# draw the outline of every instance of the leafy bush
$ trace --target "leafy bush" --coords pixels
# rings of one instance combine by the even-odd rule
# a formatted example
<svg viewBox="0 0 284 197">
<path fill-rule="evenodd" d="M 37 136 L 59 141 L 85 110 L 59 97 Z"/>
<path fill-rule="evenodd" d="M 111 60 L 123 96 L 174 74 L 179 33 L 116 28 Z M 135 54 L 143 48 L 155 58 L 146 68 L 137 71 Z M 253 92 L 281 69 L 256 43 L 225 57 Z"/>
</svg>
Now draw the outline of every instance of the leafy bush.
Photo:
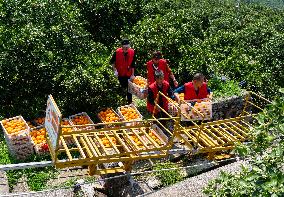
<svg viewBox="0 0 284 197">
<path fill-rule="evenodd" d="M 258 123 L 251 132 L 252 138 L 252 143 L 249 145 L 240 145 L 237 150 L 240 155 L 249 157 L 250 158 L 248 167 L 242 167 L 241 173 L 233 174 L 222 173 L 219 178 L 210 182 L 204 192 L 212 196 L 284 196 L 284 190 L 283 186 L 284 182 L 284 169 L 283 165 L 284 159 L 284 103 L 284 97 L 282 96 L 276 100 L 261 113 L 257 116 Z M 282 93 L 284 94 L 284 89 L 281 89 Z"/>
<path fill-rule="evenodd" d="M 96 43 L 91 40 L 91 35 L 84 30 L 82 21 L 80 21 L 80 11 L 75 4 L 65 0 L 53 1 L 46 0 L 42 1 L 37 0 L 27 1 L 17 0 L 19 1 L 2 1 L 0 5 L 0 14 L 1 18 L 0 27 L 0 57 L 0 79 L 1 77 L 0 88 L 1 93 L 0 98 L 1 113 L 6 117 L 9 117 L 21 114 L 24 116 L 33 116 L 37 112 L 45 109 L 46 102 L 48 94 L 52 94 L 64 112 L 68 113 L 72 113 L 88 109 L 93 110 L 106 105 L 106 102 L 115 103 L 114 101 L 121 100 L 117 90 L 117 80 L 110 76 L 110 67 L 107 62 L 109 54 L 105 46 L 99 43 Z M 114 94 L 111 96 L 106 94 L 111 88 Z"/>
<path fill-rule="evenodd" d="M 182 180 L 182 175 L 181 175 L 179 170 L 172 170 L 168 171 L 160 171 L 156 173 L 156 176 L 160 179 L 163 186 L 166 186 L 171 185 Z M 176 168 L 177 166 L 177 165 L 173 163 L 167 162 L 168 163 L 163 163 L 157 164 L 154 166 L 154 170 L 158 170 L 172 168 Z"/>
<path fill-rule="evenodd" d="M 268 97 L 272 97 L 283 84 L 283 72 L 280 70 L 283 66 L 283 54 L 281 48 L 283 45 L 283 22 L 284 10 L 274 10 L 270 8 L 259 5 L 242 3 L 237 10 L 235 6 L 235 1 L 217 2 L 219 1 L 185 1 L 182 8 L 180 2 L 173 6 L 176 10 L 167 10 L 160 9 L 157 15 L 151 14 L 147 15 L 134 26 L 129 37 L 133 42 L 134 47 L 138 49 L 138 61 L 141 66 L 138 72 L 144 74 L 146 69 L 142 65 L 146 63 L 151 57 L 151 52 L 155 50 L 161 50 L 165 58 L 169 59 L 171 63 L 171 67 L 176 74 L 177 79 L 181 84 L 192 79 L 192 76 L 197 72 L 202 72 L 208 77 L 224 75 L 235 81 L 247 81 L 247 88 L 254 91 L 259 91 L 263 93 Z"/>
<path fill-rule="evenodd" d="M 238 84 L 233 80 L 229 80 L 215 77 L 213 78 L 211 78 L 208 82 L 208 86 L 213 92 L 214 98 L 225 97 L 236 96 L 240 96 L 242 91 Z"/>
</svg>

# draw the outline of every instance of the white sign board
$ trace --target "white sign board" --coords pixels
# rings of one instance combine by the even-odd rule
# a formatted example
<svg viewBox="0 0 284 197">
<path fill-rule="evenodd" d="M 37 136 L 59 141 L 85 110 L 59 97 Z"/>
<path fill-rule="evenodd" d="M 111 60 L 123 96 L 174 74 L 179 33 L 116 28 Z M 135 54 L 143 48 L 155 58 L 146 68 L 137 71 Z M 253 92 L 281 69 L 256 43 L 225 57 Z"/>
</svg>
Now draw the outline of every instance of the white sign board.
<svg viewBox="0 0 284 197">
<path fill-rule="evenodd" d="M 58 142 L 58 138 L 60 130 L 60 125 L 62 117 L 61 113 L 58 108 L 51 94 L 48 97 L 47 104 L 45 122 L 45 127 L 49 137 L 53 150 L 56 150 Z"/>
</svg>

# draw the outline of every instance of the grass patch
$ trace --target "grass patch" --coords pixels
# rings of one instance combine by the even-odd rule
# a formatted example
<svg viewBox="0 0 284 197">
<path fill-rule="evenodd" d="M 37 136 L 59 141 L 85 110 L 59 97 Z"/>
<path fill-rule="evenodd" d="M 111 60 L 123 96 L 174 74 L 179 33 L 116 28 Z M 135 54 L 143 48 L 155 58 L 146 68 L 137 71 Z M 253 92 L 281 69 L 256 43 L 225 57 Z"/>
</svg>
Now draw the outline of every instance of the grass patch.
<svg viewBox="0 0 284 197">
<path fill-rule="evenodd" d="M 54 177 L 55 177 L 57 171 L 52 167 L 46 167 L 44 168 L 36 168 L 30 169 L 16 170 L 12 170 L 6 171 L 6 173 L 8 181 L 10 191 L 12 191 L 15 186 L 23 176 L 27 178 L 27 183 L 30 189 L 31 190 L 35 191 L 39 191 L 45 188 L 46 186 L 47 181 Z M 6 164 L 21 163 L 24 161 L 17 160 L 13 158 L 14 157 L 10 155 L 4 136 L 2 131 L 0 134 L 0 164 L 5 165 Z M 30 162 L 49 161 L 51 160 L 51 156 L 47 155 L 40 156 L 35 154 L 30 156 L 25 162 Z"/>
</svg>

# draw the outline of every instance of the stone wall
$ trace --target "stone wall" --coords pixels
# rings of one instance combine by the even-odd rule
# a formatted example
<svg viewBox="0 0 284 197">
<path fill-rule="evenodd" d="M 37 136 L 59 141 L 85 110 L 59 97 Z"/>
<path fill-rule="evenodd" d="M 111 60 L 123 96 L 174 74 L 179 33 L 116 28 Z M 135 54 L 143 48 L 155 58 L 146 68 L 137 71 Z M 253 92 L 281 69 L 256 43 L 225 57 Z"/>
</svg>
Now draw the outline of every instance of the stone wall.
<svg viewBox="0 0 284 197">
<path fill-rule="evenodd" d="M 243 92 L 241 96 L 234 96 L 225 98 L 221 98 L 217 100 L 213 100 L 212 107 L 212 116 L 213 116 L 212 120 L 219 120 L 227 118 L 235 117 L 241 114 L 242 111 L 244 107 L 245 99 L 245 98 L 248 94 L 248 92 Z"/>
</svg>

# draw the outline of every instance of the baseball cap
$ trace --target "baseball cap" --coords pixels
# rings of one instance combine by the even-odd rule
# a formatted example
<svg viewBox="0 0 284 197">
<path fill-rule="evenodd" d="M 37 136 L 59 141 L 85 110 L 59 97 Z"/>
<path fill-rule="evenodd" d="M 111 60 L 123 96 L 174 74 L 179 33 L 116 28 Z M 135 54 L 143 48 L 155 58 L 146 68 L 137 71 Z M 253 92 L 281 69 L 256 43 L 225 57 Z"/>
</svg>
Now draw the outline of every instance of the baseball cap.
<svg viewBox="0 0 284 197">
<path fill-rule="evenodd" d="M 130 47 L 130 43 L 128 39 L 124 39 L 121 41 L 121 45 L 125 46 Z"/>
</svg>

